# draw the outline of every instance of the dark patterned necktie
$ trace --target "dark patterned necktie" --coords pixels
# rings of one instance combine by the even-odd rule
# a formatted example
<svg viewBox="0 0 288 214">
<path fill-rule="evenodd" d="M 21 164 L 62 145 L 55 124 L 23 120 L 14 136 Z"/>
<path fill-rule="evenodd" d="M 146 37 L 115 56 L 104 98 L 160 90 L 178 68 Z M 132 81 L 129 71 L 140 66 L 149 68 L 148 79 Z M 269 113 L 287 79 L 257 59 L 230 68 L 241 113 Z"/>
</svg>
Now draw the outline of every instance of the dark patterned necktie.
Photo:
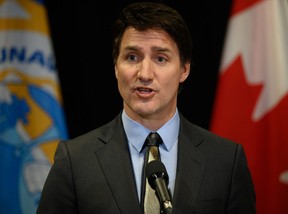
<svg viewBox="0 0 288 214">
<path fill-rule="evenodd" d="M 160 206 L 158 198 L 157 198 L 155 190 L 152 189 L 148 182 L 148 180 L 145 175 L 145 170 L 147 163 L 148 163 L 153 160 L 160 160 L 159 146 L 162 142 L 162 140 L 160 136 L 157 132 L 151 132 L 146 139 L 145 144 L 147 148 L 146 149 L 143 172 L 145 177 L 141 180 L 145 181 L 145 185 L 144 202 L 144 213 L 147 214 L 159 214 L 160 212 Z"/>
</svg>

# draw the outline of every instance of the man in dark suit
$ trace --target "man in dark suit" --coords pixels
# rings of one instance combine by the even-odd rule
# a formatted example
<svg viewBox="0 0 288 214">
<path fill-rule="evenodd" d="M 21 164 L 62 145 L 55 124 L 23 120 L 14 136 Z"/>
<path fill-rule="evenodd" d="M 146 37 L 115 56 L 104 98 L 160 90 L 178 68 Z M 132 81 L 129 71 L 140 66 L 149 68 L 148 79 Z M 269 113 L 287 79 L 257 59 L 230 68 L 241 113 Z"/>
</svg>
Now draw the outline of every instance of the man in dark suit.
<svg viewBox="0 0 288 214">
<path fill-rule="evenodd" d="M 161 159 L 167 170 L 169 181 L 167 185 L 173 206 L 173 214 L 192 213 L 255 214 L 255 194 L 243 147 L 239 144 L 220 137 L 189 122 L 177 109 L 177 99 L 180 85 L 189 77 L 192 48 L 190 33 L 183 19 L 177 11 L 162 4 L 141 2 L 129 5 L 123 10 L 115 23 L 113 55 L 118 88 L 123 100 L 123 111 L 109 123 L 102 126 L 88 133 L 71 140 L 59 143 L 52 166 L 44 186 L 37 214 L 77 214 L 101 213 L 112 214 L 143 214 L 142 170 L 144 159 L 144 151 L 142 147 L 149 132 L 157 132 L 161 137 L 163 142 L 159 147 Z"/>
</svg>

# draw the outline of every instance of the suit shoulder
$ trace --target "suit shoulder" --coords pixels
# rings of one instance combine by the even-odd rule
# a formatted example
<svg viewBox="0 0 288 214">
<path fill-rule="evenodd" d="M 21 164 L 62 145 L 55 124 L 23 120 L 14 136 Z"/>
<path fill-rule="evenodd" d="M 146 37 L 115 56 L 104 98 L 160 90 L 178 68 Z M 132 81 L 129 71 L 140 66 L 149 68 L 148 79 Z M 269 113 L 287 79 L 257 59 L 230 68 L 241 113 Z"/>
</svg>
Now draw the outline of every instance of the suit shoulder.
<svg viewBox="0 0 288 214">
<path fill-rule="evenodd" d="M 116 117 L 111 121 L 103 125 L 83 134 L 72 139 L 66 140 L 64 143 L 70 146 L 77 146 L 77 145 L 81 146 L 85 146 L 88 144 L 93 144 L 98 143 L 102 144 L 108 142 L 114 135 L 122 126 L 121 118 L 119 115 Z"/>
<path fill-rule="evenodd" d="M 188 135 L 189 138 L 197 139 L 200 144 L 205 143 L 211 144 L 216 146 L 223 145 L 235 147 L 235 146 L 239 145 L 237 142 L 233 141 L 232 140 L 216 134 L 206 129 L 191 122 L 184 117 L 182 115 L 181 120 L 181 128 L 186 135 Z"/>
</svg>

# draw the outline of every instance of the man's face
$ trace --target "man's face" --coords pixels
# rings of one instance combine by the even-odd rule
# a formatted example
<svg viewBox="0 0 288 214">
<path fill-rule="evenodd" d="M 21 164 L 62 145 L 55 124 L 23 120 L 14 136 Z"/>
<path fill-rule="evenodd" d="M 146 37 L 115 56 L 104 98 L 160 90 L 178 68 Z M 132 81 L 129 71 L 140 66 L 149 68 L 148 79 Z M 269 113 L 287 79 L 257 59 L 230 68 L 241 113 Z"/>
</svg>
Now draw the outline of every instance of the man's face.
<svg viewBox="0 0 288 214">
<path fill-rule="evenodd" d="M 188 76 L 190 69 L 190 63 L 181 66 L 178 48 L 176 44 L 166 32 L 152 29 L 144 31 L 138 31 L 130 26 L 124 33 L 122 41 L 120 45 L 120 51 L 119 56 L 115 65 L 115 73 L 118 83 L 119 91 L 124 101 L 124 108 L 129 117 L 137 121 L 147 119 L 168 121 L 174 115 L 176 108 L 179 83 L 184 81 Z"/>
</svg>

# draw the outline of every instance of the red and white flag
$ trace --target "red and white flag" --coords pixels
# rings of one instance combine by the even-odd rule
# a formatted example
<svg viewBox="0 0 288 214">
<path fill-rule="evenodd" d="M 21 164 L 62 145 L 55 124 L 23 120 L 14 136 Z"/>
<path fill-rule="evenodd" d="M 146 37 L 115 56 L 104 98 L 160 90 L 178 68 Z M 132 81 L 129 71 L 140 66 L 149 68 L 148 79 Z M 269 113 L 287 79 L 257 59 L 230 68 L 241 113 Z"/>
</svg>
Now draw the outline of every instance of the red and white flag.
<svg viewBox="0 0 288 214">
<path fill-rule="evenodd" d="M 211 131 L 217 134 L 241 143 L 244 147 L 255 186 L 257 213 L 262 214 L 288 214 L 288 208 L 288 4 L 287 0 L 234 0 L 228 26 L 224 49 L 211 121 Z"/>
</svg>

